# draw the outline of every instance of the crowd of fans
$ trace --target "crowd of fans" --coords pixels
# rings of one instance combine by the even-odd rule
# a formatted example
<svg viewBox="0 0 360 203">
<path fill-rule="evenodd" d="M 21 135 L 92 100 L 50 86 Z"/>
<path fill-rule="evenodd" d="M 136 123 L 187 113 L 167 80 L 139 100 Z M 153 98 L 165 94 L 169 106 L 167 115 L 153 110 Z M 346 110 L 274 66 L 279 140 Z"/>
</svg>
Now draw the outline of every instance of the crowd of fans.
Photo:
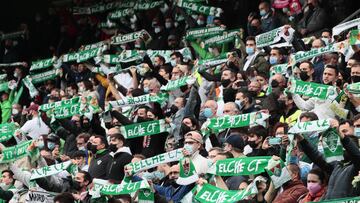
<svg viewBox="0 0 360 203">
<path fill-rule="evenodd" d="M 49 8 L 47 15 L 37 13 L 33 24 L 20 24 L 17 34 L 2 35 L 0 56 L 1 82 L 0 166 L 2 175 L 0 187 L 0 202 L 54 202 L 59 203 L 86 202 L 232 202 L 229 196 L 225 198 L 215 194 L 205 195 L 213 185 L 218 192 L 242 197 L 233 202 L 272 202 L 276 203 L 313 202 L 343 198 L 355 199 L 360 196 L 360 154 L 359 147 L 360 125 L 360 43 L 358 31 L 360 20 L 351 27 L 339 26 L 331 22 L 330 3 L 317 0 L 284 0 L 262 1 L 240 27 L 229 27 L 227 22 L 244 20 L 233 18 L 226 13 L 231 5 L 238 9 L 240 1 L 179 0 L 175 1 L 120 1 L 111 6 L 96 10 L 101 5 L 110 5 L 111 1 L 89 1 L 72 1 Z M 259 164 L 264 158 L 266 168 L 258 172 L 220 174 L 222 164 L 233 161 L 257 160 Z M 316 95 L 316 87 L 325 88 L 325 96 Z M 241 166 L 228 164 L 228 170 L 240 171 Z M 94 49 L 97 53 L 89 57 L 82 54 Z M 201 6 L 217 11 L 212 13 L 196 8 Z M 338 150 L 342 151 L 336 157 L 328 155 Z M 75 60 L 68 59 L 72 53 L 78 53 Z M 139 181 L 142 188 L 134 189 L 128 185 L 136 186 Z M 117 43 L 114 37 L 126 36 Z M 50 65 L 45 65 L 39 60 L 49 60 Z M 192 178 L 186 178 L 190 171 L 194 171 Z M 211 34 L 210 28 L 221 30 Z M 275 34 L 264 36 L 275 29 Z M 263 46 L 263 40 L 272 42 Z M 161 2 L 152 8 L 153 2 Z M 110 57 L 118 57 L 115 63 Z M 279 163 L 274 168 L 272 162 Z M 140 35 L 131 34 L 140 31 Z"/>
</svg>

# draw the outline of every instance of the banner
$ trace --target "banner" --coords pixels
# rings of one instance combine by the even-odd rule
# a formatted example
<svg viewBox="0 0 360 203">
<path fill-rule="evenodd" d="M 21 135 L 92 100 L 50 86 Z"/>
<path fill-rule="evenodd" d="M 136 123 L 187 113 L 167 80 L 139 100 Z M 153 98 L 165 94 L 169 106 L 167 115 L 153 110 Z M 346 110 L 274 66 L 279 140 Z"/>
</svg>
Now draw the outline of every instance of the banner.
<svg viewBox="0 0 360 203">
<path fill-rule="evenodd" d="M 0 142 L 3 142 L 8 140 L 12 138 L 14 134 L 14 133 L 17 128 L 13 122 L 12 123 L 8 123 L 0 124 Z"/>
<path fill-rule="evenodd" d="M 64 62 L 68 62 L 75 61 L 78 63 L 85 61 L 94 57 L 98 55 L 102 52 L 102 48 L 96 48 L 92 49 L 81 51 L 74 53 L 69 53 L 62 56 L 62 61 Z"/>
<path fill-rule="evenodd" d="M 44 72 L 32 75 L 30 75 L 32 85 L 33 84 L 37 84 L 45 81 L 54 79 L 57 75 L 57 70 L 55 69 L 54 69 Z"/>
<path fill-rule="evenodd" d="M 327 162 L 338 161 L 340 161 L 344 159 L 343 156 L 343 147 L 340 140 L 340 136 L 339 136 L 337 131 L 335 128 L 331 128 L 329 129 L 323 133 L 322 139 L 322 143 L 324 151 L 324 155 Z"/>
<path fill-rule="evenodd" d="M 39 70 L 47 68 L 53 65 L 53 64 L 56 59 L 56 57 L 54 57 L 52 58 L 40 60 L 33 62 L 32 63 L 31 68 L 30 66 L 30 71 Z"/>
<path fill-rule="evenodd" d="M 337 96 L 336 87 L 328 85 L 321 84 L 310 82 L 306 82 L 299 80 L 291 80 L 291 87 L 288 91 L 294 94 L 304 95 L 308 97 L 315 97 L 324 100 L 334 98 Z"/>
<path fill-rule="evenodd" d="M 3 149 L 1 154 L 0 155 L 0 163 L 8 163 L 16 161 L 18 159 L 22 158 L 26 156 L 28 151 L 27 150 L 28 146 L 31 144 L 32 140 L 28 140 L 30 141 L 26 141 L 19 144 L 11 147 L 7 147 Z"/>
<path fill-rule="evenodd" d="M 160 119 L 162 120 L 156 120 L 128 125 L 122 126 L 120 128 L 121 134 L 126 138 L 124 139 L 129 139 L 138 137 L 147 136 L 158 134 L 165 132 L 168 132 L 169 128 L 166 123 L 164 119 Z"/>
<path fill-rule="evenodd" d="M 60 106 L 71 105 L 75 105 L 79 103 L 80 99 L 80 97 L 75 97 L 70 99 L 64 100 L 63 100 L 51 103 L 47 103 L 42 105 L 40 105 L 39 110 L 43 111 L 47 111 L 52 109 L 62 107 Z"/>
<path fill-rule="evenodd" d="M 289 129 L 288 133 L 293 134 L 298 134 L 312 132 L 321 132 L 327 130 L 329 127 L 330 129 L 330 119 L 322 119 L 324 120 L 319 120 L 303 122 L 298 122 L 293 126 Z"/>
<path fill-rule="evenodd" d="M 156 1 L 150 2 L 152 1 L 147 2 L 143 2 L 139 1 L 141 2 L 137 2 L 134 7 L 135 10 L 147 10 L 152 9 L 161 5 L 165 2 L 161 1 Z"/>
<path fill-rule="evenodd" d="M 25 201 L 27 203 L 52 203 L 54 202 L 54 198 L 56 195 L 54 194 L 42 191 L 38 191 L 28 190 Z"/>
<path fill-rule="evenodd" d="M 199 59 L 198 61 L 198 65 L 210 66 L 210 67 L 219 65 L 227 62 L 228 60 L 228 56 L 226 55 L 230 52 L 221 54 L 218 56 L 211 59 Z"/>
<path fill-rule="evenodd" d="M 145 35 L 145 34 L 149 36 L 150 37 L 149 33 L 145 30 L 143 28 L 143 30 L 131 33 L 125 34 L 121 34 L 117 36 L 113 36 L 111 39 L 111 44 L 117 45 L 122 44 L 127 44 L 125 43 L 136 41 L 138 39 L 139 39 Z"/>
<path fill-rule="evenodd" d="M 105 44 L 106 46 L 106 42 L 104 41 L 100 41 L 92 44 L 84 45 L 83 51 L 84 49 L 84 51 L 87 50 L 98 48 L 100 48 L 104 46 Z"/>
<path fill-rule="evenodd" d="M 290 42 L 292 40 L 293 34 L 295 31 L 293 28 L 289 28 L 288 31 L 289 32 L 289 36 L 286 36 L 285 33 L 285 26 L 281 26 L 283 27 L 280 27 L 262 34 L 256 36 L 255 39 L 256 43 L 256 47 L 260 48 L 274 44 L 278 42 L 282 39 L 285 39 L 286 42 Z"/>
<path fill-rule="evenodd" d="M 116 107 L 131 106 L 136 105 L 147 104 L 151 102 L 156 102 L 160 104 L 167 101 L 169 96 L 167 93 L 160 93 L 156 95 L 147 94 L 136 97 L 130 97 L 128 96 L 123 98 L 123 99 L 115 101 L 111 101 L 108 103 L 112 106 L 110 107 Z"/>
<path fill-rule="evenodd" d="M 147 181 L 145 180 L 141 180 L 143 181 L 133 182 L 127 183 L 123 181 L 122 184 L 113 184 L 105 185 L 101 188 L 100 193 L 104 195 L 112 195 L 129 194 L 137 191 L 141 189 L 150 189 L 150 187 Z"/>
<path fill-rule="evenodd" d="M 211 46 L 220 46 L 224 44 L 225 43 L 231 42 L 235 40 L 238 35 L 237 34 L 237 33 L 241 32 L 237 29 L 234 30 L 224 31 L 223 35 L 218 35 L 205 40 L 204 43 L 204 47 L 207 48 Z"/>
<path fill-rule="evenodd" d="M 180 7 L 193 11 L 197 13 L 206 14 L 204 15 L 210 16 L 208 15 L 213 16 L 220 17 L 220 14 L 223 12 L 221 8 L 219 8 L 208 6 L 203 5 L 196 3 L 191 2 L 193 1 L 185 0 L 178 0 L 177 2 L 177 6 Z"/>
<path fill-rule="evenodd" d="M 74 7 L 72 10 L 74 15 L 85 15 L 83 14 L 89 15 L 91 14 L 104 12 L 118 8 L 131 8 L 135 6 L 135 2 L 133 1 L 124 1 L 120 2 L 112 2 L 105 4 L 99 4 L 88 7 Z"/>
<path fill-rule="evenodd" d="M 259 124 L 266 120 L 270 116 L 267 114 L 259 112 L 254 112 L 252 113 L 244 114 L 232 116 L 227 116 L 211 118 L 209 123 L 207 127 L 215 132 L 219 132 L 224 129 L 232 128 L 236 128 L 253 125 L 254 124 Z"/>
<path fill-rule="evenodd" d="M 326 200 L 320 201 L 317 203 L 358 203 L 360 201 L 360 197 L 349 197 L 345 198 L 336 199 Z"/>
<path fill-rule="evenodd" d="M 179 162 L 180 167 L 179 176 L 177 180 L 176 181 L 177 184 L 182 185 L 188 185 L 193 183 L 197 181 L 199 178 L 198 173 L 197 175 L 195 167 L 194 165 L 189 157 L 183 157 Z"/>
<path fill-rule="evenodd" d="M 8 90 L 9 88 L 9 82 L 4 82 L 0 84 L 0 92 L 3 92 Z"/>
<path fill-rule="evenodd" d="M 260 156 L 258 157 L 250 157 L 234 158 L 230 158 L 216 161 L 210 168 L 208 172 L 208 173 L 220 176 L 231 176 L 250 175 L 254 175 L 259 174 L 265 171 L 265 167 L 268 165 L 268 161 L 272 158 L 269 156 Z"/>
<path fill-rule="evenodd" d="M 346 88 L 349 92 L 349 93 L 353 94 L 357 97 L 360 97 L 360 82 L 358 82 L 356 83 L 348 84 Z"/>
<path fill-rule="evenodd" d="M 186 37 L 184 37 L 188 40 L 194 40 L 198 38 L 203 38 L 210 37 L 221 34 L 225 29 L 225 28 L 220 26 L 216 26 L 214 27 L 196 28 L 192 29 L 188 29 L 186 33 Z"/>
<path fill-rule="evenodd" d="M 72 164 L 71 160 L 64 162 L 48 166 L 42 167 L 43 168 L 33 169 L 31 171 L 31 175 L 30 180 L 34 180 L 36 179 L 45 177 L 57 174 L 65 170 Z"/>
<path fill-rule="evenodd" d="M 140 190 L 138 194 L 138 203 L 154 203 L 155 197 L 154 198 L 154 193 L 150 191 L 152 190 L 147 189 L 142 189 L 144 190 Z"/>
<path fill-rule="evenodd" d="M 194 84 L 196 80 L 197 79 L 191 76 L 185 76 L 176 80 L 169 80 L 167 84 L 166 85 L 161 87 L 160 90 L 165 91 L 171 91 L 179 89 L 181 86 L 190 85 Z"/>
<path fill-rule="evenodd" d="M 285 64 L 281 64 L 273 65 L 270 69 L 270 77 L 276 74 L 280 74 L 285 75 L 287 72 L 288 65 L 287 63 Z"/>
<path fill-rule="evenodd" d="M 24 85 L 28 88 L 30 96 L 32 97 L 30 98 L 33 98 L 39 94 L 38 90 L 35 87 L 32 82 L 32 80 L 28 74 L 22 81 Z"/>
<path fill-rule="evenodd" d="M 134 14 L 134 13 L 133 9 L 129 8 L 127 9 L 125 9 L 117 10 L 113 12 L 109 13 L 108 18 L 111 19 L 117 19 L 128 16 Z"/>
<path fill-rule="evenodd" d="M 276 189 L 280 187 L 285 183 L 291 180 L 291 177 L 287 168 L 282 160 L 278 160 L 276 161 L 272 159 L 270 159 L 268 163 L 268 165 L 266 169 L 267 172 L 270 177 L 275 188 Z"/>
<path fill-rule="evenodd" d="M 243 190 L 225 190 L 217 187 L 210 184 L 204 184 L 194 197 L 198 202 L 203 203 L 232 203 L 237 202 L 241 200 L 243 200 L 252 195 L 256 195 L 258 192 L 257 186 L 258 182 L 266 182 L 266 181 L 263 177 L 259 176 L 258 176 Z"/>
<path fill-rule="evenodd" d="M 176 161 L 179 161 L 183 156 L 182 151 L 181 149 L 177 149 L 172 151 L 157 155 L 157 156 L 152 157 L 142 160 L 141 161 L 127 164 L 125 167 L 131 167 L 133 173 L 136 173 L 140 171 L 145 170 L 156 167 L 157 166 L 161 164 L 168 163 Z"/>
<path fill-rule="evenodd" d="M 354 19 L 350 21 L 340 24 L 334 27 L 333 26 L 332 33 L 333 36 L 338 35 L 345 30 L 349 29 L 353 27 L 358 26 L 360 25 L 360 18 L 356 18 L 358 19 Z"/>
<path fill-rule="evenodd" d="M 350 35 L 349 44 L 352 45 L 360 44 L 360 34 L 358 29 L 356 30 L 352 30 L 350 33 Z"/>
<path fill-rule="evenodd" d="M 20 66 L 24 66 L 25 65 L 24 62 L 15 62 L 13 63 L 4 63 L 0 64 L 0 67 L 9 67 Z"/>
<path fill-rule="evenodd" d="M 10 39 L 21 37 L 25 34 L 25 31 L 20 31 L 16 32 L 4 34 L 1 34 L 0 37 L 1 40 Z"/>
</svg>

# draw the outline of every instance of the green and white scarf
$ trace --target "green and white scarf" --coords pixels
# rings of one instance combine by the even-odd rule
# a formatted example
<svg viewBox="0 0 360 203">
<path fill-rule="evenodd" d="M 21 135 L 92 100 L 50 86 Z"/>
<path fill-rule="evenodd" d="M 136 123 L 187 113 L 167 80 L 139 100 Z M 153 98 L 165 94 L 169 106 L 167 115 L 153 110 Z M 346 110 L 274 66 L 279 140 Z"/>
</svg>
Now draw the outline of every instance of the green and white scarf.
<svg viewBox="0 0 360 203">
<path fill-rule="evenodd" d="M 333 99 L 337 96 L 336 87 L 328 85 L 321 84 L 310 82 L 306 82 L 299 80 L 292 80 L 291 83 L 291 87 L 288 91 L 294 94 L 304 95 L 310 97 L 315 97 L 324 100 L 329 99 Z"/>
<path fill-rule="evenodd" d="M 111 39 L 111 43 L 115 45 L 124 44 L 130 42 L 136 41 L 136 40 L 141 38 L 142 36 L 146 34 L 147 35 L 150 37 L 149 33 L 147 31 L 143 29 L 143 30 L 131 33 L 125 34 L 121 34 L 117 36 L 113 36 Z"/>
<path fill-rule="evenodd" d="M 9 88 L 9 82 L 4 82 L 0 84 L 0 92 L 3 92 L 8 90 Z"/>
<path fill-rule="evenodd" d="M 217 187 L 210 184 L 204 184 L 194 197 L 198 202 L 203 203 L 232 203 L 237 202 L 241 200 L 243 200 L 252 195 L 254 195 L 258 193 L 257 184 L 259 182 L 266 182 L 263 177 L 259 176 L 258 176 L 245 188 L 247 189 L 239 190 L 225 190 Z"/>
<path fill-rule="evenodd" d="M 270 77 L 276 74 L 280 74 L 285 75 L 287 72 L 288 64 L 286 63 L 287 64 L 283 64 L 273 65 L 270 70 Z"/>
<path fill-rule="evenodd" d="M 30 75 L 32 85 L 33 84 L 37 84 L 45 81 L 54 79 L 57 75 L 58 71 L 55 69 L 54 69 L 44 72 L 32 75 Z"/>
<path fill-rule="evenodd" d="M 215 66 L 222 64 L 228 61 L 228 59 L 227 55 L 229 52 L 227 53 L 223 53 L 216 57 L 209 59 L 201 59 L 198 61 L 198 65 L 203 65 L 212 67 Z"/>
<path fill-rule="evenodd" d="M 358 203 L 360 201 L 360 197 L 349 197 L 345 198 L 336 199 L 326 200 L 320 201 L 317 203 Z"/>
<path fill-rule="evenodd" d="M 110 107 L 118 107 L 129 106 L 145 104 L 152 102 L 156 102 L 160 104 L 161 104 L 167 101 L 169 96 L 167 93 L 160 93 L 156 95 L 154 95 L 148 94 L 136 97 L 128 97 L 128 96 L 120 100 L 115 101 L 111 101 L 108 103 L 112 106 Z"/>
<path fill-rule="evenodd" d="M 62 61 L 64 62 L 68 62 L 75 61 L 79 63 L 85 61 L 94 57 L 98 55 L 103 51 L 102 48 L 96 48 L 92 49 L 81 51 L 74 53 L 69 53 L 62 56 Z"/>
<path fill-rule="evenodd" d="M 350 35 L 349 44 L 352 45 L 360 44 L 360 36 L 359 29 L 355 30 L 352 30 L 350 33 Z"/>
<path fill-rule="evenodd" d="M 134 10 L 130 8 L 126 9 L 122 9 L 114 11 L 110 13 L 109 12 L 108 18 L 114 20 L 112 19 L 117 19 L 131 15 L 135 14 L 134 13 Z"/>
<path fill-rule="evenodd" d="M 354 83 L 347 85 L 346 89 L 350 92 L 349 93 L 353 94 L 357 97 L 360 97 L 360 82 L 356 82 L 358 83 Z"/>
<path fill-rule="evenodd" d="M 333 36 L 338 35 L 345 30 L 349 29 L 353 27 L 358 26 L 360 25 L 360 18 L 356 18 L 358 19 L 354 19 L 350 21 L 340 24 L 334 27 L 333 26 L 332 32 Z"/>
<path fill-rule="evenodd" d="M 297 122 L 294 126 L 289 129 L 288 133 L 295 134 L 313 132 L 321 132 L 327 130 L 329 127 L 330 129 L 330 119 L 322 119 L 324 120 L 319 120 L 303 122 Z"/>
<path fill-rule="evenodd" d="M 123 181 L 122 184 L 113 184 L 105 185 L 101 188 L 100 193 L 104 195 L 112 195 L 129 194 L 137 191 L 141 189 L 150 189 L 150 187 L 147 181 L 146 180 L 142 180 L 142 181 L 126 183 L 127 182 Z"/>
<path fill-rule="evenodd" d="M 106 4 L 99 4 L 88 7 L 74 7 L 72 10 L 73 14 L 77 15 L 81 15 L 85 14 L 90 15 L 90 14 L 99 13 L 111 10 L 118 8 L 130 8 L 136 5 L 134 1 L 130 1 L 128 2 L 110 2 Z"/>
<path fill-rule="evenodd" d="M 192 29 L 188 29 L 186 33 L 186 37 L 184 37 L 188 40 L 194 40 L 198 38 L 203 38 L 210 37 L 221 34 L 225 29 L 225 28 L 220 26 L 216 26 L 214 27 L 196 28 Z"/>
<path fill-rule="evenodd" d="M 198 174 L 196 172 L 195 167 L 190 158 L 189 157 L 185 157 L 181 159 L 179 163 L 180 165 L 180 171 L 178 179 L 176 181 L 177 184 L 182 185 L 188 185 L 193 183 L 197 181 L 199 178 Z"/>
<path fill-rule="evenodd" d="M 181 0 L 177 1 L 177 6 L 180 7 L 193 11 L 197 13 L 206 14 L 204 15 L 210 16 L 208 15 L 213 16 L 220 17 L 220 14 L 223 12 L 221 8 L 219 8 L 208 6 L 203 5 L 196 3 L 191 2 L 193 1 L 185 0 Z"/>
<path fill-rule="evenodd" d="M 27 203 L 52 203 L 54 202 L 54 198 L 57 194 L 50 192 L 40 191 L 28 190 L 25 201 Z"/>
<path fill-rule="evenodd" d="M 3 142 L 8 140 L 12 138 L 16 129 L 17 129 L 17 126 L 12 122 L 13 123 L 8 123 L 0 124 L 0 142 Z"/>
<path fill-rule="evenodd" d="M 192 76 L 187 76 L 180 78 L 176 80 L 170 80 L 166 85 L 161 87 L 160 90 L 165 91 L 171 91 L 179 89 L 181 86 L 190 85 L 194 84 L 196 80 L 197 79 Z"/>
<path fill-rule="evenodd" d="M 47 103 L 40 106 L 39 110 L 43 111 L 47 111 L 52 109 L 62 107 L 60 106 L 71 105 L 75 105 L 80 102 L 79 101 L 80 97 L 75 97 L 71 99 L 63 100 L 51 103 Z"/>
<path fill-rule="evenodd" d="M 258 35 L 255 37 L 256 45 L 259 48 L 267 46 L 274 44 L 278 42 L 283 38 L 284 39 L 288 42 L 292 40 L 292 36 L 295 31 L 294 29 L 290 28 L 288 29 L 289 35 L 290 36 L 285 36 L 285 26 L 281 26 L 283 27 L 280 27 L 262 34 Z"/>
<path fill-rule="evenodd" d="M 27 149 L 30 144 L 31 144 L 32 140 L 28 140 L 30 141 L 26 141 L 19 144 L 11 147 L 7 147 L 3 149 L 1 154 L 0 155 L 0 163 L 8 163 L 13 162 L 17 160 L 26 156 L 28 152 Z"/>
<path fill-rule="evenodd" d="M 105 41 L 100 41 L 92 44 L 84 45 L 84 49 L 82 50 L 86 51 L 84 50 L 89 50 L 97 48 L 100 48 L 104 46 L 105 45 L 106 45 Z"/>
<path fill-rule="evenodd" d="M 340 161 L 344 159 L 343 154 L 343 147 L 340 140 L 340 136 L 339 136 L 337 131 L 335 128 L 331 128 L 329 129 L 323 133 L 322 142 L 323 147 L 324 151 L 324 155 L 327 162 Z"/>
<path fill-rule="evenodd" d="M 134 7 L 135 10 L 147 10 L 152 9 L 161 5 L 165 2 L 161 1 L 155 1 L 151 2 L 152 1 L 148 2 L 137 2 L 135 6 Z"/>
<path fill-rule="evenodd" d="M 231 176 L 250 175 L 254 175 L 259 174 L 265 171 L 265 169 L 268 164 L 268 161 L 272 158 L 269 156 L 261 156 L 257 157 L 252 157 L 230 158 L 216 161 L 215 164 L 212 165 L 208 171 L 208 173 L 220 176 Z"/>
<path fill-rule="evenodd" d="M 169 127 L 166 123 L 164 119 L 160 119 L 162 120 L 155 120 L 147 122 L 138 123 L 129 125 L 121 126 L 120 129 L 122 135 L 127 139 L 135 138 L 137 137 L 148 136 L 158 134 L 169 131 Z"/>
<path fill-rule="evenodd" d="M 28 88 L 30 96 L 32 97 L 30 98 L 33 98 L 39 94 L 38 90 L 35 87 L 32 82 L 32 80 L 30 76 L 29 75 L 25 77 L 22 81 L 24 85 Z"/>
<path fill-rule="evenodd" d="M 42 167 L 43 168 L 33 169 L 31 171 L 31 176 L 30 180 L 34 180 L 36 179 L 45 177 L 55 175 L 65 170 L 72 164 L 71 160 L 64 162 L 48 166 Z"/>
<path fill-rule="evenodd" d="M 21 37 L 25 34 L 25 31 L 20 31 L 16 32 L 4 34 L 1 34 L 0 37 L 1 40 L 10 39 Z"/>
<path fill-rule="evenodd" d="M 52 57 L 54 58 L 45 59 L 32 62 L 32 64 L 30 68 L 30 71 L 39 70 L 47 68 L 53 65 L 56 59 L 56 57 Z"/>
<path fill-rule="evenodd" d="M 13 63 L 4 63 L 0 64 L 0 67 L 9 67 L 20 66 L 24 66 L 25 65 L 24 62 L 15 62 Z"/>
<path fill-rule="evenodd" d="M 236 128 L 253 125 L 256 124 L 260 124 L 268 118 L 270 117 L 269 115 L 264 113 L 258 112 L 255 112 L 251 113 L 232 116 L 227 116 L 211 118 L 208 123 L 207 127 L 215 132 L 219 132 L 225 129 L 232 128 Z"/>
<path fill-rule="evenodd" d="M 157 166 L 161 164 L 168 163 L 176 161 L 179 161 L 183 156 L 182 151 L 181 149 L 177 149 L 175 150 L 154 156 L 138 162 L 130 163 L 124 167 L 131 166 L 132 170 L 132 171 L 134 174 L 139 172 L 140 171 L 145 170 L 156 167 Z"/>
<path fill-rule="evenodd" d="M 280 187 L 285 183 L 291 180 L 291 176 L 284 163 L 282 160 L 278 160 L 276 161 L 272 159 L 270 159 L 267 166 L 266 170 L 272 181 L 276 190 L 278 188 Z"/>
<path fill-rule="evenodd" d="M 205 40 L 204 43 L 204 47 L 207 48 L 211 46 L 219 46 L 225 43 L 232 42 L 235 40 L 238 35 L 236 34 L 241 31 L 238 30 L 240 29 L 235 29 L 233 30 L 225 31 L 224 30 L 223 35 L 218 35 Z"/>
</svg>

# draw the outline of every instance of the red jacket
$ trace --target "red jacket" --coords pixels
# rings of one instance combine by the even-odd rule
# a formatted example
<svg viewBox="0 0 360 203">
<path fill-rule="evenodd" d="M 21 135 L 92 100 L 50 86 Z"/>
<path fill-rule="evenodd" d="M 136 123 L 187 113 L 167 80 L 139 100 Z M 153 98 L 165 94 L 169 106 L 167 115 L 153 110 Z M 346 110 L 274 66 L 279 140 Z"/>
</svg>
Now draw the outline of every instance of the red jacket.
<svg viewBox="0 0 360 203">
<path fill-rule="evenodd" d="M 288 184 L 282 187 L 284 188 L 283 192 L 278 194 L 273 201 L 273 203 L 295 203 L 300 197 L 308 192 L 307 188 L 306 188 L 300 180 L 295 180 L 297 181 L 292 181 Z"/>
<path fill-rule="evenodd" d="M 307 194 L 304 198 L 299 201 L 301 203 L 313 202 L 317 202 L 320 201 L 325 194 L 326 193 L 326 189 L 324 186 L 319 192 L 315 194 L 315 196 L 310 195 L 310 193 Z"/>
</svg>

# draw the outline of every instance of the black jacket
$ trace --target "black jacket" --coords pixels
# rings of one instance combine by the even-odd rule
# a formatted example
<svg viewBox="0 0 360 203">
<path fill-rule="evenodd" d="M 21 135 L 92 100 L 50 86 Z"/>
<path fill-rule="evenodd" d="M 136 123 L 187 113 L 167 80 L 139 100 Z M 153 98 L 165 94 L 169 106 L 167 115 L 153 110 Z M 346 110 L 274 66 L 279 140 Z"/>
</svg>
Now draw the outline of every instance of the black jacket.
<svg viewBox="0 0 360 203">
<path fill-rule="evenodd" d="M 93 157 L 89 166 L 88 172 L 89 172 L 92 178 L 107 179 L 106 176 L 106 170 L 105 170 L 107 166 L 112 159 L 113 158 L 109 155 L 109 151 L 107 150 L 105 150 L 105 151 L 99 154 L 95 154 Z"/>
<path fill-rule="evenodd" d="M 305 139 L 300 142 L 301 147 L 305 153 L 311 160 L 315 164 L 330 175 L 329 181 L 326 194 L 324 199 L 332 199 L 349 197 L 360 196 L 353 190 L 352 183 L 354 176 L 358 175 L 360 168 L 360 152 L 358 148 L 354 142 L 349 137 L 345 137 L 345 138 L 341 140 L 342 145 L 350 156 L 351 162 L 345 163 L 337 161 L 327 163 L 321 153 L 320 153 Z"/>
<path fill-rule="evenodd" d="M 129 163 L 130 163 L 133 157 L 129 153 L 125 152 L 119 152 L 115 153 L 113 158 L 111 162 L 110 160 L 106 168 L 106 175 L 108 180 L 112 180 L 116 183 L 121 183 L 121 182 L 124 177 L 124 166 Z"/>
</svg>

